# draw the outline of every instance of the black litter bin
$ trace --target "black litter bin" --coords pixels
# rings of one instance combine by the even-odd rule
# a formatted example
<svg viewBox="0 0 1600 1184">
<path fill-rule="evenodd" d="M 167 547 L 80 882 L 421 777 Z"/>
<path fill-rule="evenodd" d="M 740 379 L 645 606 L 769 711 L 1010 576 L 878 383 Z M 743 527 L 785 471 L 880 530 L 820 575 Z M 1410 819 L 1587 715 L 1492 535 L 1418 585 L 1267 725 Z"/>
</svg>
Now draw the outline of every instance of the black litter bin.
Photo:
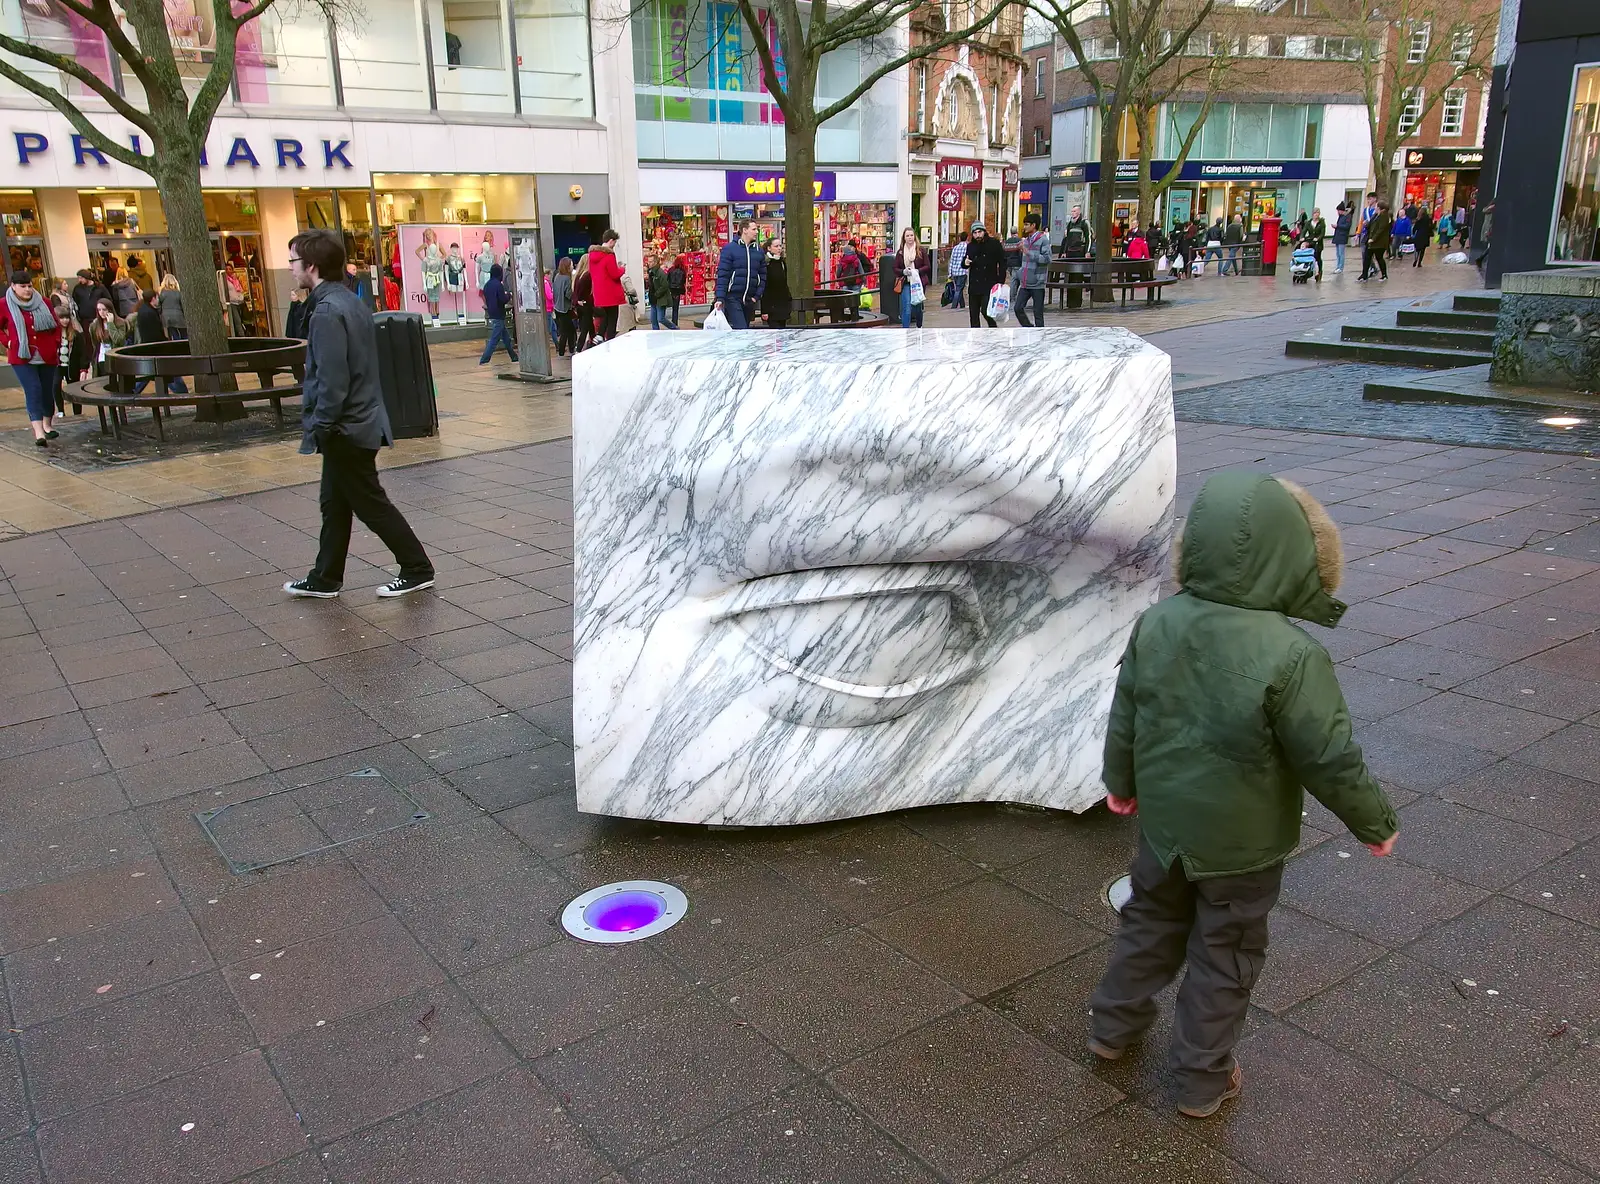
<svg viewBox="0 0 1600 1184">
<path fill-rule="evenodd" d="M 424 334 L 424 318 L 419 314 L 408 312 L 384 312 L 375 314 L 380 382 L 393 436 L 397 439 L 437 435 L 438 415 L 430 358 Z"/>
<path fill-rule="evenodd" d="M 891 325 L 898 325 L 901 320 L 901 293 L 895 292 L 895 284 L 899 274 L 896 264 L 898 252 L 879 256 L 879 279 L 880 311 L 889 317 Z"/>
</svg>

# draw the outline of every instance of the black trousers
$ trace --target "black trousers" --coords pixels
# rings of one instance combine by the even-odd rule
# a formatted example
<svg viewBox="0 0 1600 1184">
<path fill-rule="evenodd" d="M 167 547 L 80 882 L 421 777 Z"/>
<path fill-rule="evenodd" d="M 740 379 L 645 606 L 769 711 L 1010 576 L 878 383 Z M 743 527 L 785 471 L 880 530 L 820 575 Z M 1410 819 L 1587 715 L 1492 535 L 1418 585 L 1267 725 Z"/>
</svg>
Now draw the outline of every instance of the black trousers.
<svg viewBox="0 0 1600 1184">
<path fill-rule="evenodd" d="M 329 435 L 322 449 L 323 464 L 319 500 L 322 516 L 319 552 L 310 576 L 318 584 L 334 589 L 342 586 L 352 530 L 352 516 L 357 517 L 388 547 L 398 561 L 402 578 L 432 578 L 435 571 L 422 545 L 399 510 L 389 500 L 379 481 L 375 462 L 377 450 L 355 447 L 340 434 Z"/>
<path fill-rule="evenodd" d="M 1375 250 L 1369 244 L 1363 244 L 1363 257 L 1362 278 L 1366 280 L 1374 270 L 1380 271 L 1383 277 L 1387 279 L 1387 263 L 1384 249 Z"/>
<path fill-rule="evenodd" d="M 615 338 L 618 326 L 619 306 L 605 306 L 597 309 L 599 324 L 599 334 L 602 340 L 608 341 Z"/>
<path fill-rule="evenodd" d="M 1132 868 L 1133 896 L 1124 908 L 1110 964 L 1090 1000 L 1093 1038 L 1113 1048 L 1124 1048 L 1147 1030 L 1158 1012 L 1153 997 L 1172 980 L 1187 958 L 1188 969 L 1177 998 L 1170 1061 L 1179 1085 L 1179 1105 L 1206 1105 L 1226 1090 L 1232 1068 L 1232 1051 L 1242 1030 L 1253 985 L 1264 964 L 1268 938 L 1267 917 L 1281 890 L 1282 864 L 1250 874 L 1189 881 L 1179 859 L 1165 870 L 1142 836 Z"/>
<path fill-rule="evenodd" d="M 980 327 L 980 314 L 989 327 L 996 327 L 996 321 L 987 315 L 987 309 L 990 291 L 995 281 L 980 276 L 977 284 L 971 283 L 972 277 L 969 272 L 969 299 L 968 306 L 970 327 L 975 328 Z"/>
</svg>

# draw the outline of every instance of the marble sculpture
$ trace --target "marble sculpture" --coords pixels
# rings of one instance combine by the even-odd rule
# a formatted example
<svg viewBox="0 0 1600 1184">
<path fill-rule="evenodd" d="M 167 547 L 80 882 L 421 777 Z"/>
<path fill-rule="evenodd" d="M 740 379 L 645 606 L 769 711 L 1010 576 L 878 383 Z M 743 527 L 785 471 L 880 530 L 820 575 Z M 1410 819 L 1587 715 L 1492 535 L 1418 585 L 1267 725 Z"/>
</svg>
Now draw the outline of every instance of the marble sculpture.
<svg viewBox="0 0 1600 1184">
<path fill-rule="evenodd" d="M 633 332 L 574 358 L 576 589 L 574 709 L 578 808 L 591 813 L 691 823 L 761 825 L 806 823 L 947 802 L 1010 801 L 1081 811 L 1102 798 L 1101 748 L 1117 662 L 1135 617 L 1157 597 L 1171 542 L 1176 465 L 1169 357 L 1124 329 Z"/>
</svg>

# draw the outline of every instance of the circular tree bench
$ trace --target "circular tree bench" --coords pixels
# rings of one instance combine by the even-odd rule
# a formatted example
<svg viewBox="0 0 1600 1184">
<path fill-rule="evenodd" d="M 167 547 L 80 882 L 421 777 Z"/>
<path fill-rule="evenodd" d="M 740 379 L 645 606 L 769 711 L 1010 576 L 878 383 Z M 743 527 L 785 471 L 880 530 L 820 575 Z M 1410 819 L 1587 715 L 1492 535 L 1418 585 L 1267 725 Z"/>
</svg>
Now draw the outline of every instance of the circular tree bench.
<svg viewBox="0 0 1600 1184">
<path fill-rule="evenodd" d="M 222 423 L 246 416 L 245 403 L 269 401 L 281 425 L 283 399 L 300 397 L 304 377 L 305 341 L 293 338 L 230 338 L 228 355 L 196 355 L 189 353 L 187 341 L 168 341 L 120 347 L 107 354 L 108 374 L 67 385 L 65 397 L 71 404 L 96 406 L 102 431 L 120 438 L 129 407 L 150 408 L 159 439 L 165 441 L 163 410 L 183 406 L 196 407 L 196 421 Z M 239 387 L 240 375 L 254 374 L 257 387 Z M 174 393 L 167 388 L 178 378 L 190 389 Z M 134 391 L 142 380 L 146 384 L 143 390 Z"/>
</svg>

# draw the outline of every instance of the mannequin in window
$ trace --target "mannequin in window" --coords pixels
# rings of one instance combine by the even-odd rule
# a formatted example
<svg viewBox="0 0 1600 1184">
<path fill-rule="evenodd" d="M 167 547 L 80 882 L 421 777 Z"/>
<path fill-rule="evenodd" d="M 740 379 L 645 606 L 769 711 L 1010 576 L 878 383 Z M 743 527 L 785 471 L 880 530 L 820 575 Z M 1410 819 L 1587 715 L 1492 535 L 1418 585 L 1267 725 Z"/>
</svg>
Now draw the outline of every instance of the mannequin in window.
<svg viewBox="0 0 1600 1184">
<path fill-rule="evenodd" d="M 481 300 L 493 266 L 499 261 L 494 244 L 492 230 L 484 230 L 482 243 L 473 258 L 476 282 L 475 286 Z"/>
<path fill-rule="evenodd" d="M 464 325 L 466 321 L 464 294 L 467 264 L 459 243 L 451 243 L 444 267 L 445 290 L 452 294 L 458 324 Z"/>
<path fill-rule="evenodd" d="M 434 328 L 440 327 L 439 312 L 440 294 L 444 285 L 445 257 L 437 242 L 437 232 L 431 228 L 425 228 L 422 234 L 422 244 L 416 249 L 415 254 L 422 264 L 422 280 L 425 298 Z"/>
<path fill-rule="evenodd" d="M 445 31 L 445 43 L 447 68 L 453 69 L 461 66 L 461 51 L 462 45 L 460 37 L 453 32 Z"/>
</svg>

